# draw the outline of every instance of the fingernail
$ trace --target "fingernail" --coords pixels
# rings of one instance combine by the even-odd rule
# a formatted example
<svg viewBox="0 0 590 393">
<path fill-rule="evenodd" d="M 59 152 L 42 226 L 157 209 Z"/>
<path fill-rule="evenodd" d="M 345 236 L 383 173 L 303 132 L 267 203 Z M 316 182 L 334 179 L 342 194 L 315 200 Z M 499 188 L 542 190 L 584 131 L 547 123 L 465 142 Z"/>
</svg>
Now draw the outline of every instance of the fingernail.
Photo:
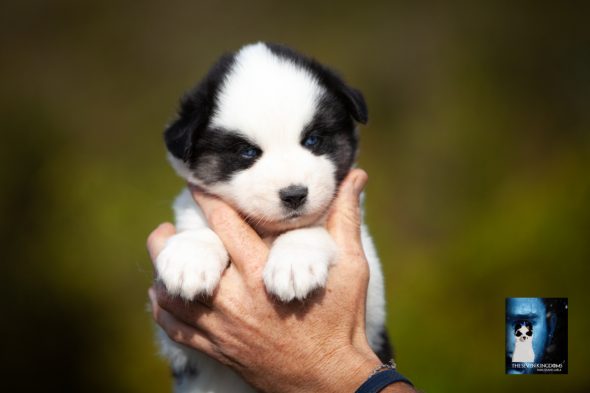
<svg viewBox="0 0 590 393">
<path fill-rule="evenodd" d="M 155 303 L 156 297 L 155 291 L 154 291 L 153 287 L 150 287 L 148 290 L 148 295 L 152 303 Z"/>
</svg>

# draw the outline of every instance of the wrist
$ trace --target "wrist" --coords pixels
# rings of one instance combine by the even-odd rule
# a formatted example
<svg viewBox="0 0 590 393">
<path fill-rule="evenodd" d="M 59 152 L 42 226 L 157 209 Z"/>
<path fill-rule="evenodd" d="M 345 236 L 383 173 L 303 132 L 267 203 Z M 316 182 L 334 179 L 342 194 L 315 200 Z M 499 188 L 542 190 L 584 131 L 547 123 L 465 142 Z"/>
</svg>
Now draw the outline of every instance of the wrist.
<svg viewBox="0 0 590 393">
<path fill-rule="evenodd" d="M 368 379 L 379 366 L 383 366 L 382 362 L 370 348 L 361 350 L 351 346 L 335 353 L 323 362 L 322 366 L 317 368 L 320 372 L 317 376 L 317 389 L 313 392 L 348 392 L 355 393 Z M 411 384 L 400 382 L 384 387 L 381 393 L 415 393 L 416 391 Z"/>
<path fill-rule="evenodd" d="M 314 391 L 331 392 L 353 392 L 366 380 L 373 370 L 382 363 L 373 352 L 360 351 L 352 346 L 337 350 L 329 356 L 323 359 L 322 363 L 315 368 L 315 374 L 314 378 L 317 382 Z"/>
</svg>

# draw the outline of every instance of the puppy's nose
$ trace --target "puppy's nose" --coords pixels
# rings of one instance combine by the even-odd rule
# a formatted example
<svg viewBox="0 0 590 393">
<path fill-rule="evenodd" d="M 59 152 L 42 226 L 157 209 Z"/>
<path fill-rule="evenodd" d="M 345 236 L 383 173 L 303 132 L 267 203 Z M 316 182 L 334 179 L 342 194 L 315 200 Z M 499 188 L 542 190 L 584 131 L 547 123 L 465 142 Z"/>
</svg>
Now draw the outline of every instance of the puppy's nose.
<svg viewBox="0 0 590 393">
<path fill-rule="evenodd" d="M 304 186 L 298 185 L 292 185 L 287 187 L 280 190 L 279 193 L 280 198 L 285 206 L 292 209 L 296 209 L 305 203 L 308 193 L 308 188 Z"/>
</svg>

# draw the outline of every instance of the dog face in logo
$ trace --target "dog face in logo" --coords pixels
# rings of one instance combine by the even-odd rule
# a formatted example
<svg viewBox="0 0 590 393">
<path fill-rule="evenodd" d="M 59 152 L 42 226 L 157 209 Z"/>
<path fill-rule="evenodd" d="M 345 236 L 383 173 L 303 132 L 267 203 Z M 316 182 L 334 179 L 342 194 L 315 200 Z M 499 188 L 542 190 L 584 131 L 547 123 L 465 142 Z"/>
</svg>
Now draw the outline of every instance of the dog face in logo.
<svg viewBox="0 0 590 393">
<path fill-rule="evenodd" d="M 532 340 L 533 332 L 533 328 L 531 323 L 527 321 L 520 321 L 515 324 L 514 332 L 515 338 L 516 336 L 516 341 L 520 342 L 524 342 Z"/>
</svg>

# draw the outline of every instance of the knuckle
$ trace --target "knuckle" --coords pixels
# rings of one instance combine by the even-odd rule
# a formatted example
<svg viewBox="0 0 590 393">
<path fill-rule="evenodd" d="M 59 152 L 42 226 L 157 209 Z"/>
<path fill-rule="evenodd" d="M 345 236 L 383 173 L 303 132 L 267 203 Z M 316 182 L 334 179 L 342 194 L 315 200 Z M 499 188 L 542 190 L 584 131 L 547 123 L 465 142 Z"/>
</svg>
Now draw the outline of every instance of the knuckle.
<svg viewBox="0 0 590 393">
<path fill-rule="evenodd" d="M 210 349 L 209 349 L 211 356 L 224 365 L 229 366 L 231 365 L 231 363 L 219 346 L 215 345 L 212 345 Z"/>
<path fill-rule="evenodd" d="M 166 332 L 172 341 L 177 342 L 175 343 L 183 344 L 185 343 L 185 339 L 184 336 L 181 331 L 177 330 L 171 330 L 173 331 L 167 330 Z"/>
<path fill-rule="evenodd" d="M 157 301 L 160 307 L 165 310 L 169 312 L 173 312 L 175 307 L 175 303 L 171 297 L 166 295 L 164 296 L 158 296 Z"/>
<path fill-rule="evenodd" d="M 344 225 L 346 225 L 352 228 L 356 229 L 360 227 L 360 216 L 358 210 L 359 209 L 354 209 L 350 208 L 345 210 L 342 215 L 343 217 Z"/>
<path fill-rule="evenodd" d="M 259 291 L 264 285 L 263 274 L 263 270 L 264 270 L 263 266 L 256 266 L 251 268 L 247 273 L 248 279 L 247 278 L 246 283 L 249 289 L 254 292 Z"/>
<path fill-rule="evenodd" d="M 218 299 L 217 307 L 224 312 L 227 313 L 235 314 L 235 311 L 240 309 L 240 301 L 233 296 L 223 296 Z"/>
<path fill-rule="evenodd" d="M 146 246 L 148 249 L 148 250 L 152 248 L 152 247 L 156 241 L 158 236 L 157 231 L 157 229 L 154 229 L 148 236 L 146 242 Z"/>
</svg>

